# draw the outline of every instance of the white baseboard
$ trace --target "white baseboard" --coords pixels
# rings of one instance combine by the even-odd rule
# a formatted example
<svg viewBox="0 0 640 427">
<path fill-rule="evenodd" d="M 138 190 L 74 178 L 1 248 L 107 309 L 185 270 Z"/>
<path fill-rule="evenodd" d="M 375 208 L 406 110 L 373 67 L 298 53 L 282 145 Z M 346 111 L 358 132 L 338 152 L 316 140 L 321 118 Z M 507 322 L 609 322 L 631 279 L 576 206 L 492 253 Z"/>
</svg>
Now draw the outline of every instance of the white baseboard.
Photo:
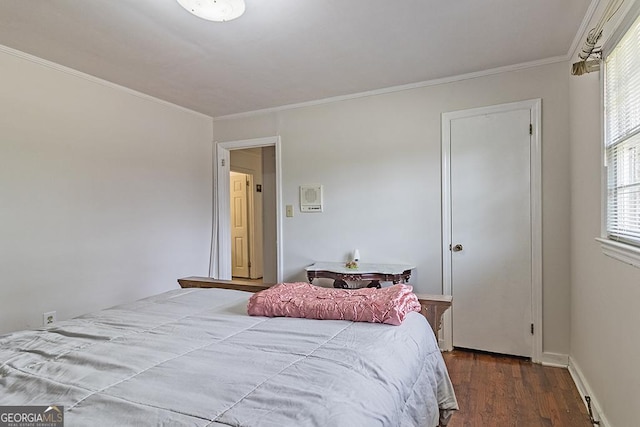
<svg viewBox="0 0 640 427">
<path fill-rule="evenodd" d="M 573 359 L 569 356 L 569 361 L 568 368 L 572 378 L 586 406 L 585 394 L 591 397 L 591 406 L 594 419 L 600 421 L 599 427 L 611 427 L 611 425 L 603 414 L 602 410 L 582 372 Z"/>
<path fill-rule="evenodd" d="M 540 358 L 539 363 L 545 366 L 560 367 L 567 368 L 569 364 L 569 356 L 565 354 L 561 354 L 548 352 L 543 352 Z"/>
<path fill-rule="evenodd" d="M 438 344 L 441 351 L 452 351 L 453 349 L 452 347 L 448 348 L 447 349 L 446 342 L 444 339 L 438 339 Z"/>
</svg>

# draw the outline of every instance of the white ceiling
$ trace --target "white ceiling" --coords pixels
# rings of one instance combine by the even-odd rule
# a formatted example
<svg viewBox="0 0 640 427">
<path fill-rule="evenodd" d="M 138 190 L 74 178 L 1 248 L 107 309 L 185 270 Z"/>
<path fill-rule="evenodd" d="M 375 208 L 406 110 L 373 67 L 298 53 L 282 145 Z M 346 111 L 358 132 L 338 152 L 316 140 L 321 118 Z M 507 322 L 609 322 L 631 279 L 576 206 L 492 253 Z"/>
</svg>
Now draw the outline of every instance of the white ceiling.
<svg viewBox="0 0 640 427">
<path fill-rule="evenodd" d="M 16 49 L 214 117 L 351 94 L 430 80 L 567 55 L 592 0 L 246 0 L 246 13 L 238 19 L 223 23 L 214 23 L 197 18 L 181 8 L 175 0 L 0 0 L 0 44 Z"/>
</svg>

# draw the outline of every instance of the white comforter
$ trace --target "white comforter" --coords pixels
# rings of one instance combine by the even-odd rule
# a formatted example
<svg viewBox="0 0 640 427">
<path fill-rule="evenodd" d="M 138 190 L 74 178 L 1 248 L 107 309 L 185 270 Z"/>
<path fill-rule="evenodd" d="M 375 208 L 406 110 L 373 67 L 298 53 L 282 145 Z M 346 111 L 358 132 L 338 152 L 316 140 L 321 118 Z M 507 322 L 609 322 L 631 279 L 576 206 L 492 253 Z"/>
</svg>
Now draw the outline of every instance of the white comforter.
<svg viewBox="0 0 640 427">
<path fill-rule="evenodd" d="M 173 291 L 64 322 L 40 330 L 16 332 L 0 338 L 0 405 L 64 405 L 67 426 L 143 426 L 147 425 L 238 426 L 415 426 L 434 427 L 438 425 L 438 408 L 455 409 L 457 404 L 435 337 L 423 316 L 414 312 L 399 326 L 341 321 L 251 317 L 245 313 L 249 293 L 215 289 L 187 289 Z"/>
</svg>

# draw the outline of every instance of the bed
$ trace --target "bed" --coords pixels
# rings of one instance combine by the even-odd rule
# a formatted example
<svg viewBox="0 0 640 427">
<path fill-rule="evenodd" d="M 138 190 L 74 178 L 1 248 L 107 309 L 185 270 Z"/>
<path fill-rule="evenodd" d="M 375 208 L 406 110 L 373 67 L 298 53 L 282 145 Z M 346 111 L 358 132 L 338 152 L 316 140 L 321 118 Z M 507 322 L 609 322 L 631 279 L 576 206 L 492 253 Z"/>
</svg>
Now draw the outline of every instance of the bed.
<svg viewBox="0 0 640 427">
<path fill-rule="evenodd" d="M 247 315 L 246 308 L 251 293 L 236 290 L 187 288 L 172 291 L 35 330 L 16 332 L 0 337 L 0 405 L 63 405 L 66 425 L 136 426 L 149 425 L 227 426 L 444 426 L 458 404 L 434 335 L 425 317 L 416 312 L 411 312 L 400 326 L 333 320 L 253 317 Z"/>
</svg>

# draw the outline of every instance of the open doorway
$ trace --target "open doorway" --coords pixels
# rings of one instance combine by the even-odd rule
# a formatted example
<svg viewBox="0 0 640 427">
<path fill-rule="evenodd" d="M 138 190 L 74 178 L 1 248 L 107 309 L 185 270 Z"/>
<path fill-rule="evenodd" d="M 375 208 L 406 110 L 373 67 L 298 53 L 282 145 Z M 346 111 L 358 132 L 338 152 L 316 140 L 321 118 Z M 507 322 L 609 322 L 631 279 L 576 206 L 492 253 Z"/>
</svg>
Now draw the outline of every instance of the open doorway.
<svg viewBox="0 0 640 427">
<path fill-rule="evenodd" d="M 246 280 L 260 280 L 266 283 L 275 283 L 282 280 L 281 214 L 280 210 L 281 186 L 280 171 L 279 137 L 269 137 L 250 140 L 234 141 L 216 143 L 214 166 L 214 197 L 212 247 L 211 254 L 210 277 L 225 280 L 237 279 Z M 247 224 L 247 234 L 234 235 L 233 221 Z M 240 199 L 235 201 L 232 196 L 235 186 L 239 191 Z M 232 172 L 239 174 L 238 183 L 232 184 Z M 242 199 L 242 182 L 246 193 L 246 210 Z M 238 211 L 231 212 L 234 204 L 240 207 Z M 246 268 L 232 268 L 244 264 L 246 259 Z"/>
</svg>

